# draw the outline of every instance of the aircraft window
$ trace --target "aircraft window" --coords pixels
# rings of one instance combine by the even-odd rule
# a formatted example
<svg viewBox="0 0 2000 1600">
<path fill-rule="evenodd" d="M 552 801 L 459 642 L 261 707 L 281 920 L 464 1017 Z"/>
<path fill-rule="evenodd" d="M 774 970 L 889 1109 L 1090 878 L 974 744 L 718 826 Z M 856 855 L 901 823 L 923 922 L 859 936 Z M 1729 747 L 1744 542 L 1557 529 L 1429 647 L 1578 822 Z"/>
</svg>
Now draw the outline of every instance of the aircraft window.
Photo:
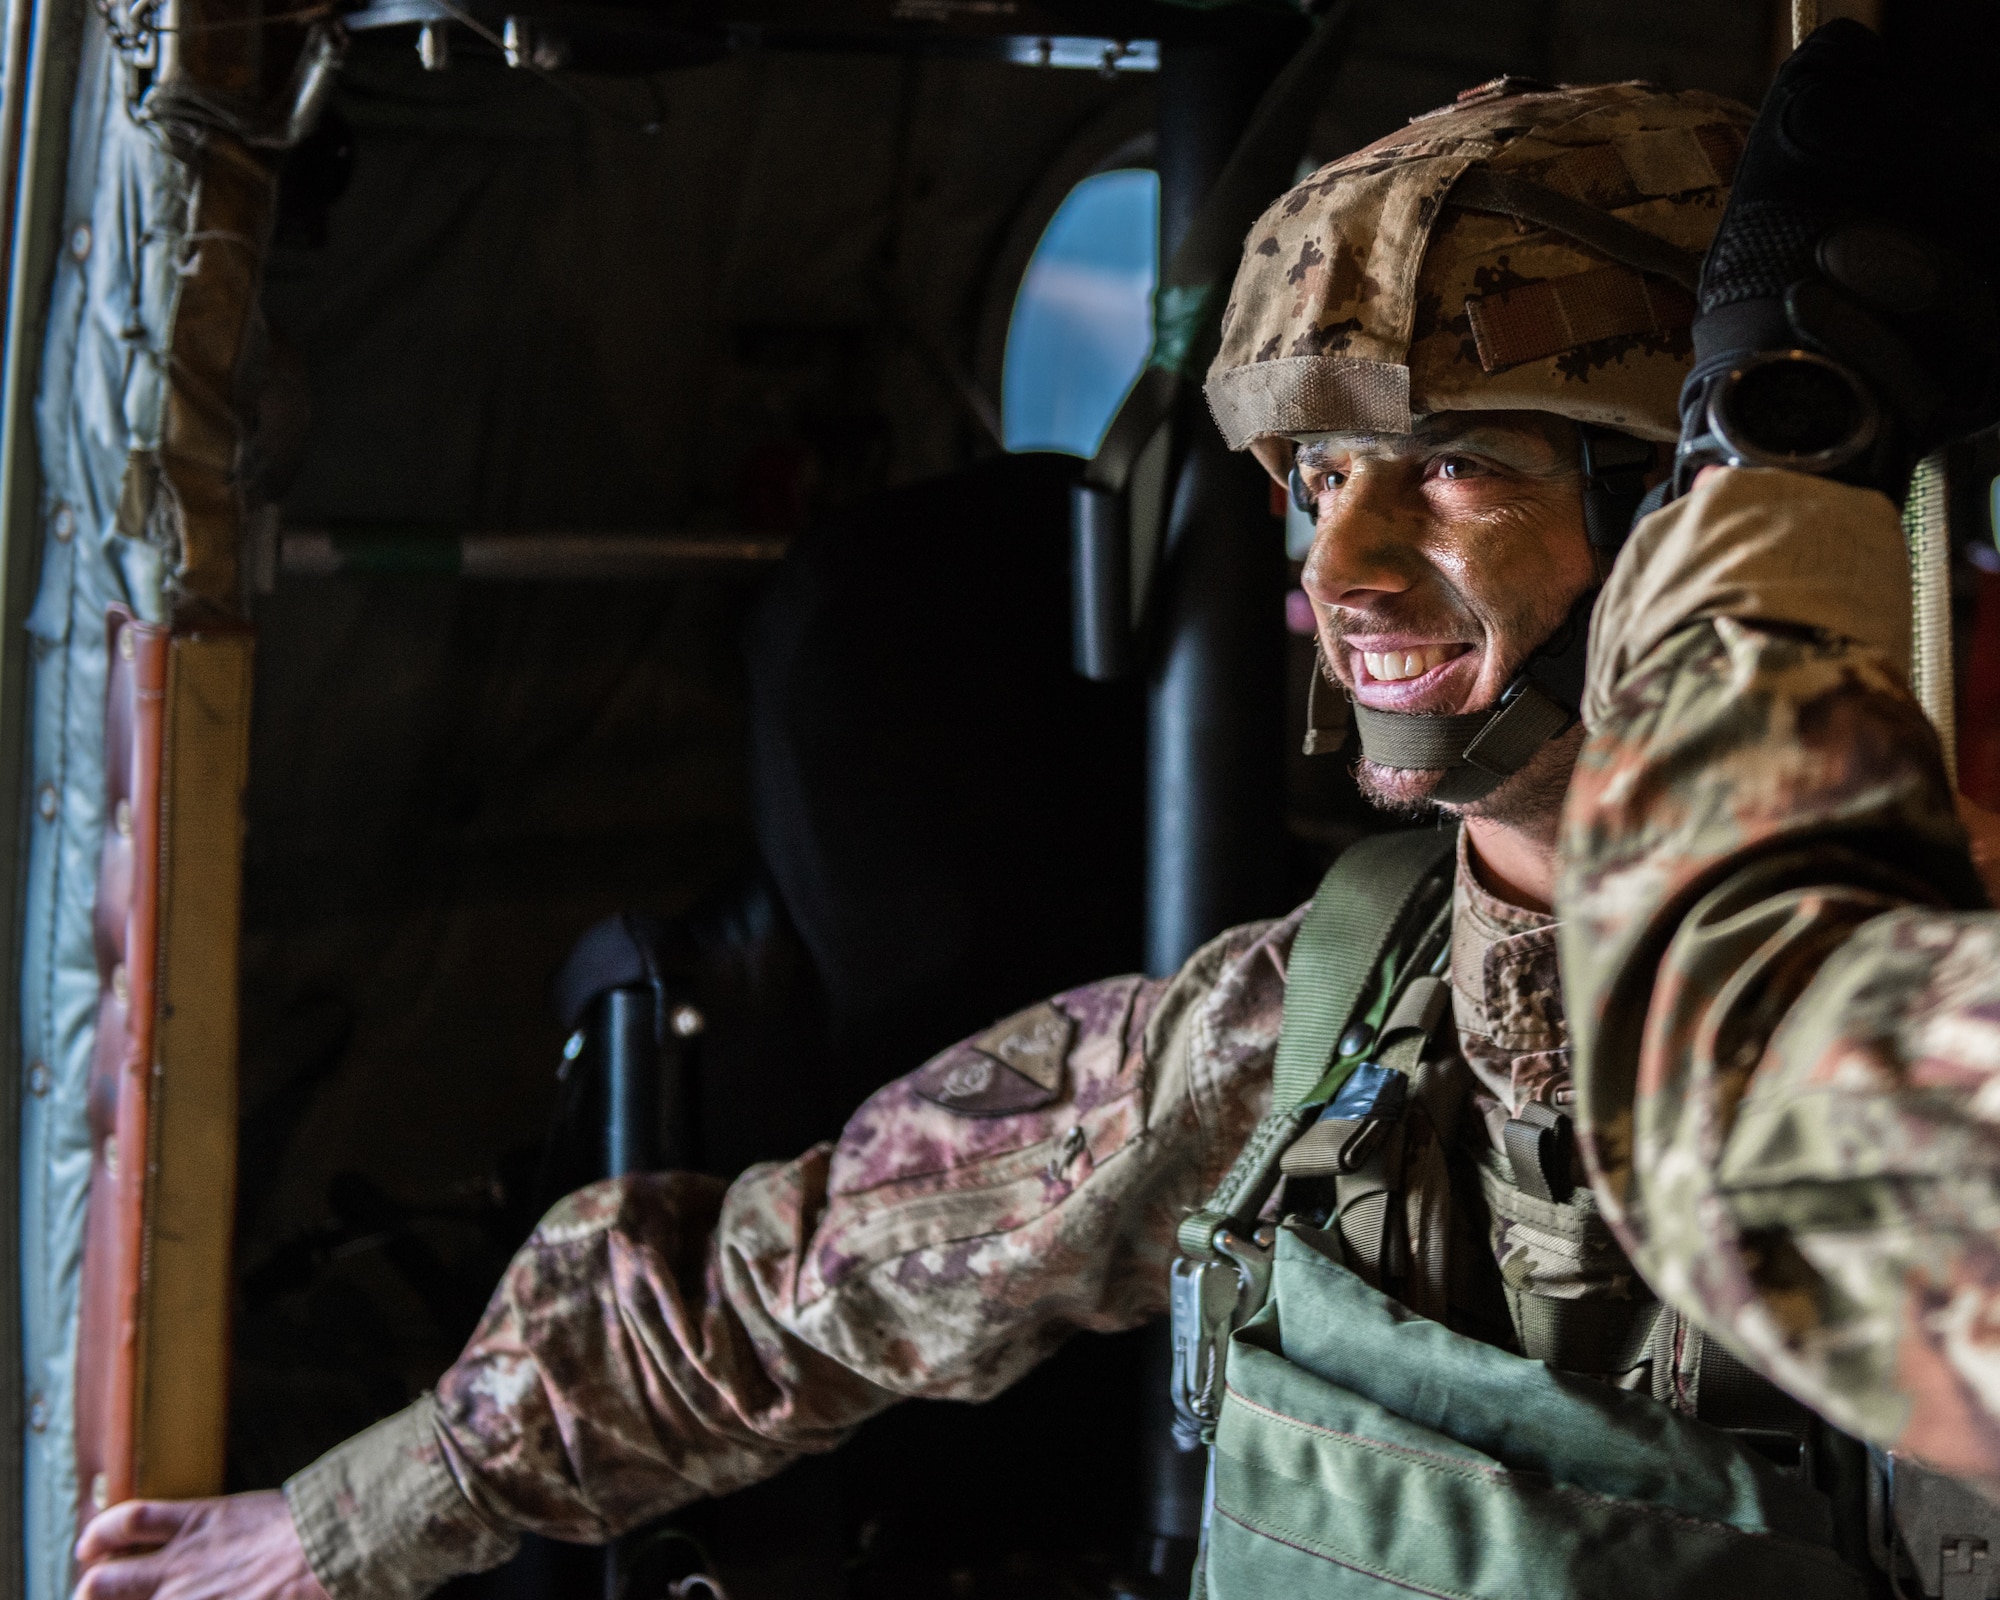
<svg viewBox="0 0 2000 1600">
<path fill-rule="evenodd" d="M 1060 205 L 1037 244 L 1016 297 L 1006 340 L 1002 387 L 1003 433 L 1008 450 L 1052 450 L 1088 457 L 1094 453 L 1118 405 L 1143 366 L 1152 341 L 1152 301 L 1158 271 L 1158 175 L 1151 170 L 1123 169 L 1095 174 L 1078 183 Z"/>
</svg>

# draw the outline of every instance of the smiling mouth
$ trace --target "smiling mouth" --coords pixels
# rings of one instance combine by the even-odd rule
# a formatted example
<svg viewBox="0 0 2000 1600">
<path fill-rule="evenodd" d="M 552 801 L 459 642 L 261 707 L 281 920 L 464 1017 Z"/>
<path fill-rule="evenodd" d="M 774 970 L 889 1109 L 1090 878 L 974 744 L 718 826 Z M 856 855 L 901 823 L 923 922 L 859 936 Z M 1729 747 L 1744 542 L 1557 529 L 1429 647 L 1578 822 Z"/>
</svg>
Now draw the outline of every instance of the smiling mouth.
<svg viewBox="0 0 2000 1600">
<path fill-rule="evenodd" d="M 1409 649 L 1378 652 L 1356 651 L 1369 679 L 1382 683 L 1400 682 L 1421 677 L 1438 667 L 1466 653 L 1470 647 L 1462 643 L 1445 643 Z"/>
</svg>

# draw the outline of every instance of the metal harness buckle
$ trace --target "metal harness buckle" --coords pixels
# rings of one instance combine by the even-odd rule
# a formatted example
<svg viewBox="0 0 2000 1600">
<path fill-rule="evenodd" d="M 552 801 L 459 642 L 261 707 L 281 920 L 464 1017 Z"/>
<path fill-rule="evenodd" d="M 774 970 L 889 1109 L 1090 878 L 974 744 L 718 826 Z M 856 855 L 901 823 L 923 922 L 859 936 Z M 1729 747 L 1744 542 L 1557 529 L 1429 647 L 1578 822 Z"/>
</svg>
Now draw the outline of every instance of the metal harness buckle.
<svg viewBox="0 0 2000 1600">
<path fill-rule="evenodd" d="M 1259 1227 L 1250 1241 L 1226 1229 L 1218 1230 L 1211 1243 L 1220 1260 L 1179 1257 L 1172 1267 L 1170 1297 L 1173 1361 L 1171 1391 L 1176 1445 L 1187 1452 L 1212 1441 L 1220 1404 L 1227 1339 L 1262 1307 L 1268 1295 L 1275 1230 L 1268 1225 Z"/>
</svg>

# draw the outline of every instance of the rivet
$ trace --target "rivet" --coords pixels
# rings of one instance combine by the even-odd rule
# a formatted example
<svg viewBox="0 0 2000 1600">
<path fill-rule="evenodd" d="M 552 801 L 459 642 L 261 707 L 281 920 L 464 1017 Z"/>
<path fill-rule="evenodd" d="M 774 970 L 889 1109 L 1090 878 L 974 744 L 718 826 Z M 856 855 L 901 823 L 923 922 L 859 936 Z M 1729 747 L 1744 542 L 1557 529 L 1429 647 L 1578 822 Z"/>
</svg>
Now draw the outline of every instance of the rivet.
<svg viewBox="0 0 2000 1600">
<path fill-rule="evenodd" d="M 103 1147 L 102 1160 L 106 1175 L 114 1179 L 119 1176 L 119 1151 L 115 1135 L 106 1137 Z"/>
<path fill-rule="evenodd" d="M 1365 1024 L 1356 1024 L 1342 1035 L 1337 1046 L 1337 1054 L 1343 1058 L 1360 1054 L 1368 1049 L 1374 1038 L 1373 1030 Z"/>
<path fill-rule="evenodd" d="M 129 1003 L 129 981 L 126 969 L 123 963 L 113 967 L 110 977 L 110 987 L 114 996 L 122 1006 Z"/>
<path fill-rule="evenodd" d="M 50 1070 L 44 1062 L 37 1060 L 31 1065 L 28 1077 L 30 1092 L 37 1098 L 47 1096 L 52 1086 L 53 1076 Z"/>
<path fill-rule="evenodd" d="M 52 520 L 52 534 L 58 542 L 68 542 L 73 536 L 75 528 L 75 517 L 71 508 L 66 504 L 59 504 L 55 510 Z"/>
<path fill-rule="evenodd" d="M 115 831 L 120 837 L 131 838 L 133 831 L 133 814 L 129 799 L 121 798 L 115 804 L 113 818 Z"/>
<path fill-rule="evenodd" d="M 107 1508 L 109 1488 L 106 1474 L 99 1472 L 92 1477 L 90 1488 L 90 1496 L 93 1507 L 99 1512 Z"/>
<path fill-rule="evenodd" d="M 27 1421 L 30 1431 L 40 1434 L 46 1431 L 49 1423 L 49 1409 L 45 1396 L 38 1391 L 31 1396 L 28 1408 Z"/>
<path fill-rule="evenodd" d="M 79 222 L 73 228 L 69 236 L 68 245 L 71 254 L 76 261 L 81 262 L 88 257 L 92 244 L 92 231 L 88 222 Z"/>
<path fill-rule="evenodd" d="M 684 1039 L 696 1037 L 705 1030 L 706 1022 L 704 1014 L 694 1006 L 684 1004 L 674 1008 L 669 1020 L 671 1029 L 676 1036 Z"/>
<path fill-rule="evenodd" d="M 45 782 L 38 787 L 36 795 L 36 810 L 43 820 L 50 821 L 55 819 L 58 809 L 58 797 L 55 785 L 49 782 Z"/>
<path fill-rule="evenodd" d="M 132 630 L 128 627 L 120 632 L 118 646 L 118 652 L 122 660 L 129 661 L 134 660 L 136 647 Z"/>
</svg>

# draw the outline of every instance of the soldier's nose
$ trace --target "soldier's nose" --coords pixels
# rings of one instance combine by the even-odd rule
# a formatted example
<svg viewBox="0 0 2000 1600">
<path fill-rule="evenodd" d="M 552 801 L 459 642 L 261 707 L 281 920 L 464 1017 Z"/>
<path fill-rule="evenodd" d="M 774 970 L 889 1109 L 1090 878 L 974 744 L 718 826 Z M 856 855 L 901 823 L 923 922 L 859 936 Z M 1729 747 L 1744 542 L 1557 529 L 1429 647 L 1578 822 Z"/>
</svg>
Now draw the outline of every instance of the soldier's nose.
<svg viewBox="0 0 2000 1600">
<path fill-rule="evenodd" d="M 1302 587 L 1313 600 L 1325 605 L 1363 609 L 1389 595 L 1401 593 L 1413 587 L 1418 566 L 1413 543 L 1402 521 L 1386 508 L 1365 502 L 1351 504 L 1344 495 L 1340 503 L 1322 516 L 1301 577 Z"/>
</svg>

